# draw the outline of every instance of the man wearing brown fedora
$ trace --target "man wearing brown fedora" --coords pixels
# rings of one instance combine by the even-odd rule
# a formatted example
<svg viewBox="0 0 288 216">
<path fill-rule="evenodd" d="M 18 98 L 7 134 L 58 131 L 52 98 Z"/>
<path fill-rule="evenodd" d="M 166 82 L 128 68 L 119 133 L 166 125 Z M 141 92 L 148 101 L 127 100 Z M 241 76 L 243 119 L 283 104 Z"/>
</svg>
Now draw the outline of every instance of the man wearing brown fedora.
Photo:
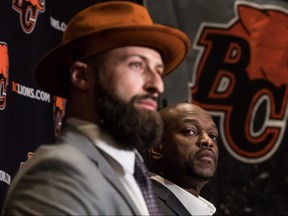
<svg viewBox="0 0 288 216">
<path fill-rule="evenodd" d="M 162 78 L 174 70 L 185 58 L 191 46 L 189 39 L 185 34 L 177 29 L 153 23 L 146 9 L 135 3 L 124 1 L 109 1 L 105 3 L 99 3 L 85 9 L 72 18 L 68 24 L 61 43 L 49 52 L 41 59 L 36 68 L 36 79 L 39 85 L 47 92 L 67 99 L 68 109 L 68 114 L 66 123 L 54 144 L 46 144 L 39 147 L 32 158 L 26 165 L 14 178 L 7 194 L 2 211 L 3 215 L 150 215 L 156 215 L 161 214 L 151 191 L 151 183 L 142 172 L 145 167 L 136 148 L 148 147 L 160 141 L 162 133 L 162 122 L 157 111 L 157 99 L 164 89 Z M 143 181 L 148 190 L 142 186 Z"/>
</svg>

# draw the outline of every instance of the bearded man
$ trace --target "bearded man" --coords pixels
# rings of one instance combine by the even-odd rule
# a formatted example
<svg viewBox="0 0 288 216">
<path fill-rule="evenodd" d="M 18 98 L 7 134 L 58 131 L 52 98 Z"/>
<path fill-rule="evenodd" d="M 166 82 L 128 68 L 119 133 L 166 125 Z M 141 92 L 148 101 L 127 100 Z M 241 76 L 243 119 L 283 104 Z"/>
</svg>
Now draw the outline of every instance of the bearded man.
<svg viewBox="0 0 288 216">
<path fill-rule="evenodd" d="M 136 148 L 146 148 L 160 141 L 162 130 L 162 123 L 157 111 L 157 99 L 164 89 L 162 78 L 168 74 L 180 64 L 185 58 L 191 45 L 187 36 L 182 32 L 174 28 L 153 23 L 146 8 L 138 4 L 126 1 L 108 1 L 103 3 L 99 3 L 85 9 L 72 18 L 68 25 L 63 37 L 61 44 L 50 51 L 41 59 L 36 69 L 36 79 L 39 85 L 47 92 L 67 99 L 67 120 L 63 129 L 54 144 L 43 145 L 39 147 L 34 156 L 16 176 L 7 194 L 2 213 L 4 215 L 157 215 L 161 214 L 153 194 L 150 179 L 145 180 L 145 186 L 150 189 L 144 190 L 138 181 L 138 169 L 133 169 L 144 165 Z"/>
</svg>

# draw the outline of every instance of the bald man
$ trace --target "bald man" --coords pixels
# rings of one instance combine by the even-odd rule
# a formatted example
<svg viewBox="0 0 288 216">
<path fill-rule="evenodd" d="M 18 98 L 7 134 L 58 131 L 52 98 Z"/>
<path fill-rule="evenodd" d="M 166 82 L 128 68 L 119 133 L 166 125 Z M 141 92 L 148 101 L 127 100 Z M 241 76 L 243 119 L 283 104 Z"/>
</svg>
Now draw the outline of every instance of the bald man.
<svg viewBox="0 0 288 216">
<path fill-rule="evenodd" d="M 218 136 L 218 130 L 210 114 L 200 107 L 194 104 L 186 103 L 180 103 L 166 107 L 159 111 L 164 123 L 164 134 L 160 143 L 150 148 L 150 165 L 151 177 L 156 195 L 159 199 L 162 208 L 167 215 L 213 215 L 216 209 L 212 203 L 200 196 L 201 189 L 214 177 L 217 168 L 218 158 L 218 148 L 217 144 Z"/>
</svg>

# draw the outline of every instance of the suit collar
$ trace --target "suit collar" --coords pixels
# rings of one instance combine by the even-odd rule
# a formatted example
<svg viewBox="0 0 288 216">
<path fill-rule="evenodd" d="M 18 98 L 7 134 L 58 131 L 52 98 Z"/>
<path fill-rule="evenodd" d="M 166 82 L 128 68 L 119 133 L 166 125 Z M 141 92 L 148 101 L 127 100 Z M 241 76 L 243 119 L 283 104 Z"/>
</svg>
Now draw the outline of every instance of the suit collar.
<svg viewBox="0 0 288 216">
<path fill-rule="evenodd" d="M 151 179 L 154 190 L 157 197 L 162 200 L 166 202 L 167 206 L 168 206 L 178 215 L 190 215 L 189 211 L 185 208 L 185 207 L 173 193 L 166 187 L 157 181 L 153 179 Z"/>
<path fill-rule="evenodd" d="M 139 215 L 140 214 L 133 201 L 123 186 L 114 170 L 108 162 L 106 153 L 104 153 L 101 149 L 97 148 L 91 140 L 86 137 L 83 133 L 73 126 L 69 125 L 65 125 L 58 139 L 59 142 L 64 142 L 73 146 L 78 149 L 82 152 L 92 161 L 93 161 L 103 175 L 119 193 L 131 208 L 135 215 Z"/>
</svg>

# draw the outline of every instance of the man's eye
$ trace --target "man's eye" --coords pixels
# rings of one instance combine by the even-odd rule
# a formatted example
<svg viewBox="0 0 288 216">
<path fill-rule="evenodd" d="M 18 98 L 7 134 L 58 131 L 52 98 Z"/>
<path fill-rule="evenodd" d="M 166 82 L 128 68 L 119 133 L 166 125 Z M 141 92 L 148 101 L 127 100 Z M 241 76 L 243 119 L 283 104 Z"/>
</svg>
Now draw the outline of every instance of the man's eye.
<svg viewBox="0 0 288 216">
<path fill-rule="evenodd" d="M 210 138 L 215 142 L 217 142 L 218 141 L 218 137 L 214 135 L 210 135 Z"/>
<path fill-rule="evenodd" d="M 130 64 L 130 68 L 131 67 L 135 69 L 142 69 L 143 68 L 143 64 L 140 62 L 133 62 Z"/>
<path fill-rule="evenodd" d="M 196 132 L 192 130 L 188 129 L 184 129 L 183 131 L 182 129 L 182 134 L 186 136 L 192 135 L 196 134 Z"/>
</svg>

